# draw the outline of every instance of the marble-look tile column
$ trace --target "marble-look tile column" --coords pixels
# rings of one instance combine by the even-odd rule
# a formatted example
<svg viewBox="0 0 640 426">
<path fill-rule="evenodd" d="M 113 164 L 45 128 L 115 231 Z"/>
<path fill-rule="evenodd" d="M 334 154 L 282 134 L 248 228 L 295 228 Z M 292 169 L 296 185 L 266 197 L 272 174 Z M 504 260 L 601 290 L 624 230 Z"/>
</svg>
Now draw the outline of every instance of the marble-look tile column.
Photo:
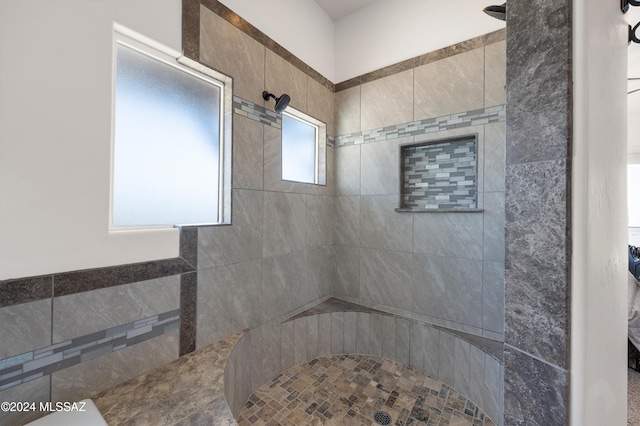
<svg viewBox="0 0 640 426">
<path fill-rule="evenodd" d="M 570 208 L 572 103 L 571 82 L 572 71 L 571 60 L 572 42 L 571 1 L 567 0 L 510 0 L 508 4 L 507 36 L 506 209 L 505 331 L 505 401 L 505 425 L 565 425 L 569 423 L 570 319 L 570 265 L 571 261 Z"/>
</svg>

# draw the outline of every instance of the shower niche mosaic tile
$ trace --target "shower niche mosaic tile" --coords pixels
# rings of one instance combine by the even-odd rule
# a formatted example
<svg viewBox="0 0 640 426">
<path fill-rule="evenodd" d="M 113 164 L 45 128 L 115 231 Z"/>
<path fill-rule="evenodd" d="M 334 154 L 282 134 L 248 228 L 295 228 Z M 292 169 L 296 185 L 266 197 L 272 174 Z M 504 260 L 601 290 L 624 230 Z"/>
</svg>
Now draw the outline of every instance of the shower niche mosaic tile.
<svg viewBox="0 0 640 426">
<path fill-rule="evenodd" d="M 401 146 L 401 205 L 398 211 L 447 211 L 458 210 L 462 211 L 477 210 L 477 138 L 474 134 L 468 136 Z"/>
</svg>

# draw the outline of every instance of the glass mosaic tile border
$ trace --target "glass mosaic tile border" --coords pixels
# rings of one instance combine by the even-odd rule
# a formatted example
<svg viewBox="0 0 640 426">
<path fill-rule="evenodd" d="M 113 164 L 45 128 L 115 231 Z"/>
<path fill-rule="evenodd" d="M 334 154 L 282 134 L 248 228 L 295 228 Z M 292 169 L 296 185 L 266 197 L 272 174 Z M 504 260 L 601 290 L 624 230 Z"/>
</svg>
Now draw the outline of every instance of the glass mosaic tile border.
<svg viewBox="0 0 640 426">
<path fill-rule="evenodd" d="M 237 114 L 254 120 L 269 126 L 280 129 L 282 128 L 282 121 L 281 116 L 274 112 L 237 96 L 233 96 L 233 111 Z"/>
<path fill-rule="evenodd" d="M 476 110 L 468 111 L 406 123 L 336 136 L 327 136 L 327 147 L 337 148 L 366 143 L 376 142 L 455 129 L 504 121 L 506 120 L 506 113 L 505 104 Z M 278 129 L 282 129 L 282 119 L 274 112 L 237 96 L 233 96 L 233 110 L 235 114 L 252 119 L 261 123 Z"/>
<path fill-rule="evenodd" d="M 414 136 L 455 129 L 504 121 L 506 120 L 506 114 L 505 105 L 501 105 L 481 109 L 463 112 L 411 122 L 364 131 L 336 136 L 334 146 L 337 148 L 366 143 L 376 142 L 399 138 Z"/>
<path fill-rule="evenodd" d="M 280 115 L 268 109 L 237 96 L 233 96 L 233 113 L 243 116 L 278 129 L 282 129 L 282 119 Z M 335 147 L 335 137 L 327 135 L 327 147 Z"/>
<path fill-rule="evenodd" d="M 409 145 L 401 147 L 402 163 L 402 208 L 444 209 L 457 208 L 476 208 L 476 136 L 470 136 L 463 138 L 446 139 L 439 141 Z"/>
<path fill-rule="evenodd" d="M 180 323 L 180 309 L 170 311 L 141 319 L 76 338 L 57 343 L 49 346 L 1 360 L 0 365 L 0 391 L 10 388 L 81 363 L 131 346 L 144 341 L 178 330 Z"/>
</svg>

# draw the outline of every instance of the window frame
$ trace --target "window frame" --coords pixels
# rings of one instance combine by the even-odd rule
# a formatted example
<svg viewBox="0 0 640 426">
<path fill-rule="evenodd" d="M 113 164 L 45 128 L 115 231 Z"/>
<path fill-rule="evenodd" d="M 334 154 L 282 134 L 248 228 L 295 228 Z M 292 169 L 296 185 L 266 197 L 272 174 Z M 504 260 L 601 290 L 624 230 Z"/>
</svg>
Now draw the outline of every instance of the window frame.
<svg viewBox="0 0 640 426">
<path fill-rule="evenodd" d="M 232 148 L 232 95 L 233 89 L 232 78 L 212 69 L 184 56 L 179 52 L 119 24 L 115 23 L 113 34 L 112 65 L 111 141 L 109 219 L 109 232 L 162 229 L 187 226 L 206 226 L 225 225 L 231 223 L 231 182 Z M 114 203 L 115 141 L 116 127 L 115 119 L 116 97 L 117 60 L 118 46 L 123 46 L 131 49 L 152 59 L 159 61 L 180 71 L 218 87 L 220 91 L 219 120 L 218 206 L 217 221 L 204 223 L 183 223 L 155 225 L 113 225 Z"/>
<path fill-rule="evenodd" d="M 326 171 L 327 131 L 325 123 L 303 112 L 289 106 L 282 114 L 282 116 L 287 116 L 315 128 L 315 151 L 314 174 L 314 182 L 304 182 L 284 178 L 284 148 L 283 144 L 284 138 L 284 120 L 281 121 L 282 125 L 281 130 L 282 132 L 280 146 L 281 155 L 280 176 L 282 181 L 309 185 L 326 186 Z"/>
</svg>

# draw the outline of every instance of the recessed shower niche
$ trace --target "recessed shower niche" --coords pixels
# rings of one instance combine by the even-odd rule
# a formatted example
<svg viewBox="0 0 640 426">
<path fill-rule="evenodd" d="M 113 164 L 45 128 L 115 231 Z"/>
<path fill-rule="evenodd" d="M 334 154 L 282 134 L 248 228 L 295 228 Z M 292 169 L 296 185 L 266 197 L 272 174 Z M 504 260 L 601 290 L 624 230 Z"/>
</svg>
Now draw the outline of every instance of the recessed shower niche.
<svg viewBox="0 0 640 426">
<path fill-rule="evenodd" d="M 455 209 L 473 210 L 477 209 L 477 138 L 475 134 L 467 136 L 401 146 L 401 205 L 398 211 L 448 211 Z"/>
</svg>

